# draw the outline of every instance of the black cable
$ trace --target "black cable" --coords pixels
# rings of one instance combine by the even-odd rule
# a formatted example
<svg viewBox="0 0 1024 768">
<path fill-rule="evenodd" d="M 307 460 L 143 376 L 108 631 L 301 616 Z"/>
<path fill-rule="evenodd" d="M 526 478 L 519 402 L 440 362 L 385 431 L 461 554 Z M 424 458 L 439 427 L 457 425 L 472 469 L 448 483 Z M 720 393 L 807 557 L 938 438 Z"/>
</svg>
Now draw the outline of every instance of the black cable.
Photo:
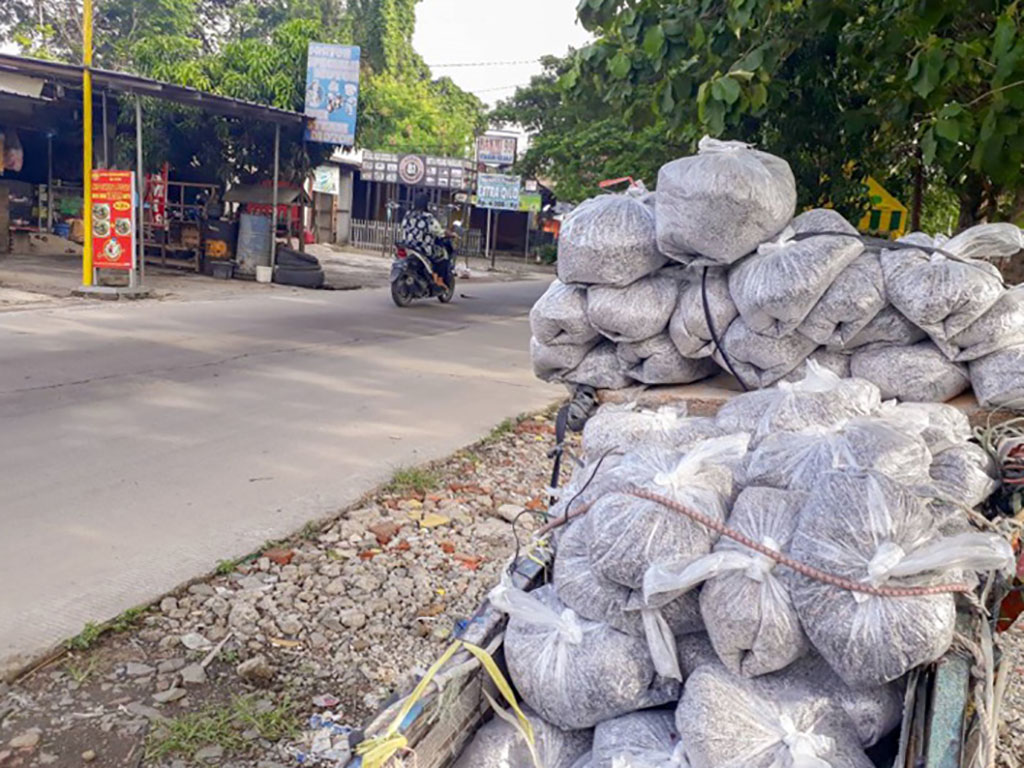
<svg viewBox="0 0 1024 768">
<path fill-rule="evenodd" d="M 569 512 L 573 504 L 587 489 L 596 477 L 596 475 L 605 459 L 616 451 L 615 447 L 611 447 L 597 460 L 593 471 L 588 479 L 576 494 L 570 499 L 565 508 L 565 515 L 563 524 L 569 523 Z"/>
<path fill-rule="evenodd" d="M 701 285 L 702 300 L 706 323 L 713 342 L 716 348 L 720 353 L 727 367 L 731 373 L 738 381 L 744 392 L 750 392 L 749 388 L 734 368 L 733 364 L 720 340 L 714 325 L 709 303 L 707 292 L 707 279 L 709 267 L 705 266 L 703 270 Z"/>
</svg>

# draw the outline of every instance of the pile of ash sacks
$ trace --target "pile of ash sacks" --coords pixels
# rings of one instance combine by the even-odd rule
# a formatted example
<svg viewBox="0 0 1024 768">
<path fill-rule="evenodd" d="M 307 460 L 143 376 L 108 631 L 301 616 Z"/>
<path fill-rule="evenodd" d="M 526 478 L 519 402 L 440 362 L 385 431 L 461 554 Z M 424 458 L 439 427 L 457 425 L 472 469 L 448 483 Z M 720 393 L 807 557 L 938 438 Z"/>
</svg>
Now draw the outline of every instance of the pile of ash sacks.
<svg viewBox="0 0 1024 768">
<path fill-rule="evenodd" d="M 943 403 L 972 387 L 983 406 L 1001 406 L 1024 400 L 1024 286 L 1008 288 L 990 259 L 1011 258 L 1024 248 L 1024 232 L 1008 223 L 978 225 L 951 238 L 914 232 L 893 243 L 866 239 L 835 210 L 813 209 L 796 216 L 795 180 L 786 161 L 743 144 L 704 138 L 697 155 L 678 159 L 660 168 L 656 192 L 648 193 L 638 186 L 621 195 L 604 194 L 581 203 L 565 220 L 559 239 L 558 278 L 531 311 L 533 365 L 540 379 L 616 390 L 640 384 L 686 384 L 725 370 L 739 379 L 747 390 L 767 387 L 780 380 L 802 378 L 809 359 L 843 377 L 856 376 L 876 384 L 886 399 Z"/>
<path fill-rule="evenodd" d="M 508 615 L 503 654 L 526 721 L 509 709 L 482 726 L 456 763 L 459 768 L 779 768 L 872 768 L 872 757 L 893 746 L 899 734 L 907 672 L 940 658 L 952 645 L 957 611 L 968 604 L 960 594 L 1013 571 L 1014 551 L 1001 536 L 973 529 L 970 512 L 995 489 L 992 459 L 970 439 L 972 430 L 962 411 L 940 403 L 897 403 L 864 378 L 842 378 L 812 359 L 802 380 L 736 396 L 714 417 L 689 417 L 679 410 L 605 405 L 585 424 L 582 462 L 551 512 L 570 521 L 553 532 L 555 555 L 549 583 L 527 593 L 505 578 L 490 594 L 491 604 Z M 764 548 L 752 549 L 668 505 L 666 501 L 701 514 Z M 765 552 L 817 569 L 818 575 L 800 573 Z M 931 588 L 927 594 L 891 594 L 906 587 Z M 713 240 L 735 239 L 727 228 L 717 227 Z M 822 572 L 845 580 L 837 584 L 819 579 Z"/>
</svg>

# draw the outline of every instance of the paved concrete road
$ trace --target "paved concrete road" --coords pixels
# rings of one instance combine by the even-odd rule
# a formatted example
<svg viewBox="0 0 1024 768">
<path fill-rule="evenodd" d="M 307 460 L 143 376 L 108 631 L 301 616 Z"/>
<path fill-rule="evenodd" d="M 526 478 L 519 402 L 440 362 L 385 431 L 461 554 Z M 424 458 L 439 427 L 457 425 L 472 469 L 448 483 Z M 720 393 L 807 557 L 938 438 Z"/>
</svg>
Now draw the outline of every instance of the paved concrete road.
<svg viewBox="0 0 1024 768">
<path fill-rule="evenodd" d="M 528 308 L 545 288 L 541 282 L 459 286 L 464 297 L 445 307 L 432 300 L 399 311 L 384 291 L 307 292 L 216 301 L 77 306 L 0 314 L 0 671 L 78 632 L 85 622 L 106 620 L 211 569 L 218 560 L 239 556 L 352 502 L 391 474 L 395 467 L 441 457 L 479 438 L 501 419 L 554 402 L 563 392 L 533 379 L 528 360 Z"/>
</svg>

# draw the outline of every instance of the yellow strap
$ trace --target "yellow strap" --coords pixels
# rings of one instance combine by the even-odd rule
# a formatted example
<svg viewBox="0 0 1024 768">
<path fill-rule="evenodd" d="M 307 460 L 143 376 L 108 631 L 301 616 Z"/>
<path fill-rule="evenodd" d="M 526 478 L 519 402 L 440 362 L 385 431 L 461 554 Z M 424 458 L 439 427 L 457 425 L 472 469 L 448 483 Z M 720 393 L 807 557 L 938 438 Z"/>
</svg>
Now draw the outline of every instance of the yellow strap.
<svg viewBox="0 0 1024 768">
<path fill-rule="evenodd" d="M 519 707 L 511 688 L 492 658 L 483 648 L 461 641 L 454 641 L 432 666 L 407 699 L 391 724 L 382 735 L 363 742 L 356 746 L 356 754 L 362 757 L 362 768 L 382 768 L 398 752 L 408 746 L 408 741 L 405 735 L 398 732 L 401 725 L 422 696 L 444 664 L 448 662 L 457 651 L 463 648 L 473 655 L 487 672 L 499 690 L 513 708 L 532 751 L 535 741 L 532 727 Z"/>
</svg>

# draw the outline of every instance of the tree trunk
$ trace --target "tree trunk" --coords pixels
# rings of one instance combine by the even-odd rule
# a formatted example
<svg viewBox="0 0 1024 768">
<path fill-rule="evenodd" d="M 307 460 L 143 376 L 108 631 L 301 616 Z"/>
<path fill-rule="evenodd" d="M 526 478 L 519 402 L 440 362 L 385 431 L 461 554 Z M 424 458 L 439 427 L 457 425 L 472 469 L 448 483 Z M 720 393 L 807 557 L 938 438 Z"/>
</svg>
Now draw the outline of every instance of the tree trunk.
<svg viewBox="0 0 1024 768">
<path fill-rule="evenodd" d="M 923 202 L 924 182 L 924 168 L 922 152 L 919 145 L 915 152 L 915 164 L 913 194 L 910 227 L 911 231 L 919 231 L 921 227 L 921 219 Z"/>
<path fill-rule="evenodd" d="M 958 232 L 970 227 L 978 223 L 981 216 L 981 209 L 984 203 L 985 191 L 980 179 L 973 174 L 968 176 L 959 193 L 960 208 L 957 227 Z"/>
</svg>

